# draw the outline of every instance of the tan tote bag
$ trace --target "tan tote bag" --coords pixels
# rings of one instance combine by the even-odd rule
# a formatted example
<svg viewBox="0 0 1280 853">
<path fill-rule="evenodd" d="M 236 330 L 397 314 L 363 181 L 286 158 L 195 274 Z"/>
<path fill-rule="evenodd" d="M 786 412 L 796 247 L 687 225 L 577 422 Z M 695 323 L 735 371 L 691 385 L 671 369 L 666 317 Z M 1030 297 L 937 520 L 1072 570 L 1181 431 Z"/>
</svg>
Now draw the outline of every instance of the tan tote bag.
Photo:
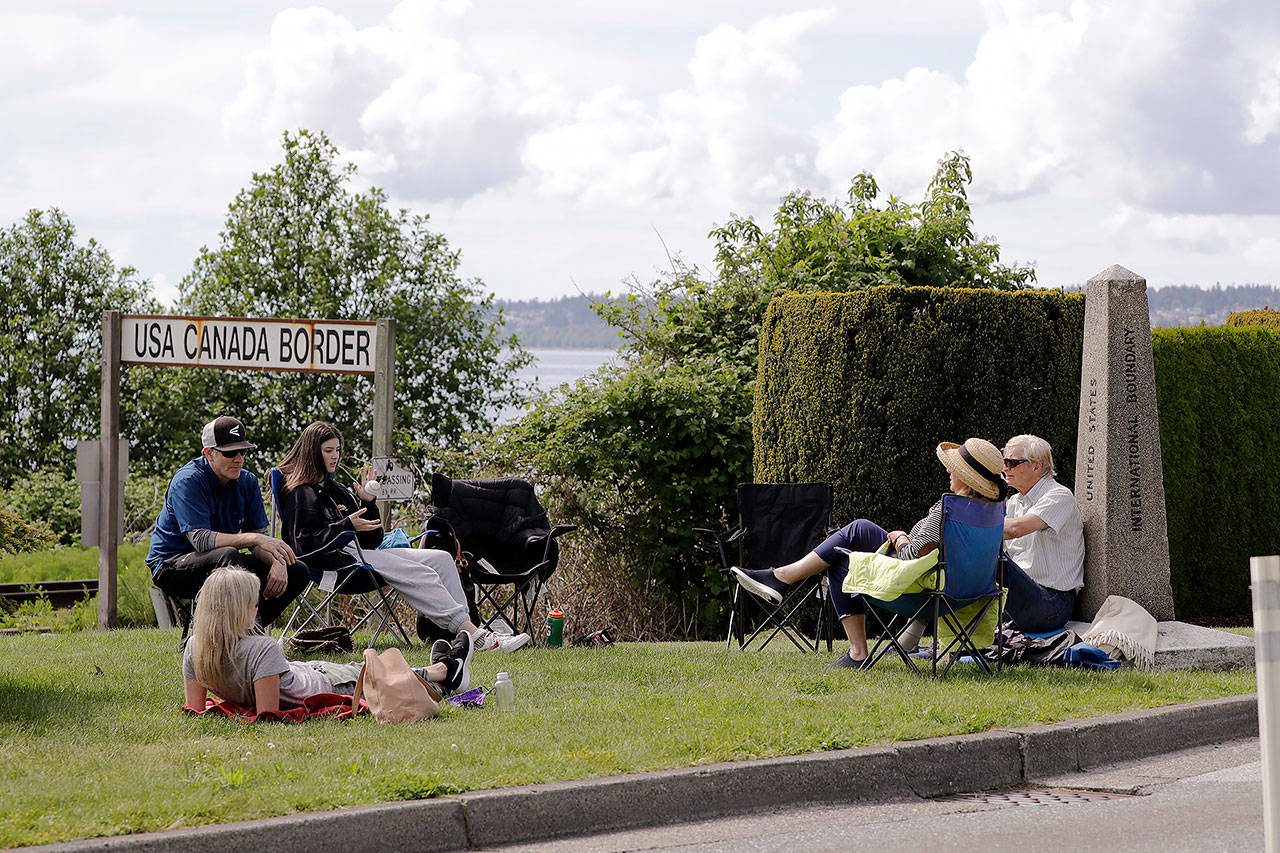
<svg viewBox="0 0 1280 853">
<path fill-rule="evenodd" d="M 441 694 L 429 683 L 411 669 L 399 648 L 393 647 L 379 654 L 372 647 L 364 651 L 364 662 L 352 699 L 352 709 L 356 710 L 363 695 L 375 719 L 384 723 L 414 722 L 439 715 Z"/>
</svg>

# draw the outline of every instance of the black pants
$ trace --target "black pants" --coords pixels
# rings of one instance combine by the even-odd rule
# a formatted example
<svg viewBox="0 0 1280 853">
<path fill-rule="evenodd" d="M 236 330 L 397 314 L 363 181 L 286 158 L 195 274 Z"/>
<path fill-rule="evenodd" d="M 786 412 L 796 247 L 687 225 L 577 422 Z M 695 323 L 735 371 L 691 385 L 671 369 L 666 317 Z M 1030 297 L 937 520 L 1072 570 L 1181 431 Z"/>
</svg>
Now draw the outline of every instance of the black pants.
<svg viewBox="0 0 1280 853">
<path fill-rule="evenodd" d="M 229 545 L 202 552 L 190 552 L 164 561 L 153 577 L 154 585 L 174 598 L 193 599 L 214 569 L 227 566 L 238 566 L 259 577 L 260 587 L 265 587 L 271 565 L 259 559 L 251 552 L 245 552 Z M 283 593 L 270 599 L 259 595 L 257 623 L 265 627 L 271 624 L 305 588 L 310 579 L 306 567 L 301 563 L 295 562 L 287 567 L 287 587 Z"/>
</svg>

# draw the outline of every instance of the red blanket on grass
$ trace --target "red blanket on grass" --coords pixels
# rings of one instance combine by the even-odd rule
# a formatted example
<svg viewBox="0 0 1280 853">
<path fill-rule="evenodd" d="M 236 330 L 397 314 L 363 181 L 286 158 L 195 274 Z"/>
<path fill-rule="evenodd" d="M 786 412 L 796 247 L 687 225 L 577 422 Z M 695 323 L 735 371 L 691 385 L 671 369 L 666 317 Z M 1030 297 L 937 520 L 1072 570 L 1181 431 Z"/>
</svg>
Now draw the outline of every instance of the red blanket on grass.
<svg viewBox="0 0 1280 853">
<path fill-rule="evenodd" d="M 246 722 L 303 722 L 310 719 L 324 717 L 339 719 L 348 719 L 354 716 L 370 713 L 366 700 L 361 699 L 357 710 L 352 712 L 350 696 L 332 693 L 319 693 L 306 698 L 301 706 L 258 714 L 254 708 L 208 698 L 203 710 L 184 705 L 182 711 L 198 715 L 210 714 L 219 715 Z"/>
</svg>

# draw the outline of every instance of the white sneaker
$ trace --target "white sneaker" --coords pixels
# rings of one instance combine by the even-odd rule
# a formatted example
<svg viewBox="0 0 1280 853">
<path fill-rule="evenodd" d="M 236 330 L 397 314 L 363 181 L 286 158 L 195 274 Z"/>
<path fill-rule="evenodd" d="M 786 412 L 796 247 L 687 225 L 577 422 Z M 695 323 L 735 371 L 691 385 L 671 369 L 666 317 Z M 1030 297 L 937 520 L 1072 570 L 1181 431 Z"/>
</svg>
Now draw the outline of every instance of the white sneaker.
<svg viewBox="0 0 1280 853">
<path fill-rule="evenodd" d="M 474 647 L 477 652 L 490 651 L 513 652 L 525 646 L 530 641 L 530 637 L 526 632 L 514 635 L 502 635 L 488 629 L 480 628 L 472 635 Z"/>
</svg>

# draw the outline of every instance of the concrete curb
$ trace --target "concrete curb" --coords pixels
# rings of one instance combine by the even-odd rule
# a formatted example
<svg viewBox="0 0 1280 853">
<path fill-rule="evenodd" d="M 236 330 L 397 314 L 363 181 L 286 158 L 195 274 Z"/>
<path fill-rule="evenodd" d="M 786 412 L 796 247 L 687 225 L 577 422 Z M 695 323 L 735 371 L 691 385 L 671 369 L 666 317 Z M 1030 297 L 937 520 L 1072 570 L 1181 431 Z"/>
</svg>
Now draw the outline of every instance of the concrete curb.
<svg viewBox="0 0 1280 853">
<path fill-rule="evenodd" d="M 1015 786 L 1060 773 L 1258 735 L 1256 695 L 1248 695 L 1067 722 L 837 751 L 475 792 L 449 798 L 376 805 L 155 833 L 109 837 L 27 849 L 55 851 L 165 851 L 177 848 L 197 853 L 254 848 L 290 853 L 345 846 L 364 851 L 456 850 L 714 818 L 781 806 L 926 797 Z"/>
</svg>

